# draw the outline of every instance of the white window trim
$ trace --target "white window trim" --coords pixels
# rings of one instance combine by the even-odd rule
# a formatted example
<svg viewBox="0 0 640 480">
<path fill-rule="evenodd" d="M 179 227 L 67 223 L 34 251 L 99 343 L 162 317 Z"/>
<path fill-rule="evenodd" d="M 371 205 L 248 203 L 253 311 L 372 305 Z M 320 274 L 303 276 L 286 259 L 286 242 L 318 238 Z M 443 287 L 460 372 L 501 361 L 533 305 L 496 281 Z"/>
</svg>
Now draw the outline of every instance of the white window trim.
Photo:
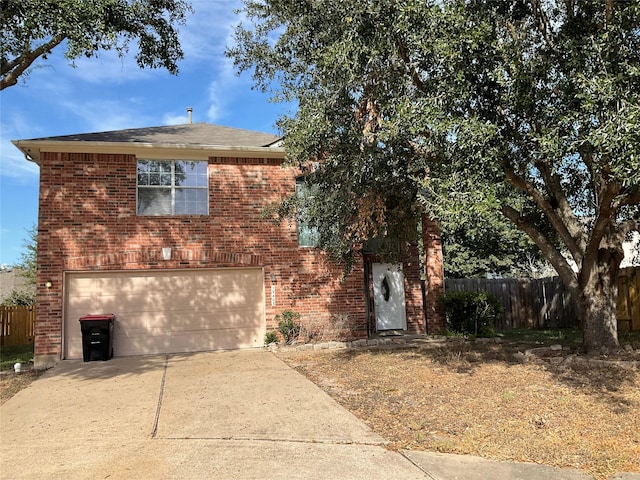
<svg viewBox="0 0 640 480">
<path fill-rule="evenodd" d="M 136 215 L 149 217 L 158 216 L 170 216 L 174 217 L 195 216 L 204 216 L 209 215 L 210 210 L 209 193 L 209 183 L 208 160 L 196 160 L 168 159 L 136 158 Z M 140 213 L 138 211 L 139 193 L 141 188 L 146 189 L 170 190 L 171 202 L 171 213 L 150 214 Z M 138 163 L 143 161 L 160 162 L 165 162 L 170 164 L 171 170 L 171 185 L 167 186 L 155 185 L 138 185 Z M 207 182 L 206 186 L 175 186 L 175 162 L 200 162 L 207 164 Z M 206 190 L 207 197 L 206 208 L 206 213 L 175 213 L 175 197 L 177 188 L 199 190 Z"/>
</svg>

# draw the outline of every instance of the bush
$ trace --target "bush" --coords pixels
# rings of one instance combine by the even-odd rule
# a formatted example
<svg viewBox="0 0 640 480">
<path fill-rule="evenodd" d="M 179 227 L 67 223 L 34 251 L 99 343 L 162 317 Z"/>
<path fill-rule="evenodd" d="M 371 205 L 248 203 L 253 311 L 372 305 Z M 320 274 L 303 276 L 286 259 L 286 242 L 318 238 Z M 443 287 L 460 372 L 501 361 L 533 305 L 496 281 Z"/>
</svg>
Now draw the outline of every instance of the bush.
<svg viewBox="0 0 640 480">
<path fill-rule="evenodd" d="M 264 340 L 264 344 L 267 345 L 278 342 L 278 336 L 276 331 L 268 331 L 265 335 Z"/>
<path fill-rule="evenodd" d="M 300 317 L 301 315 L 290 310 L 285 310 L 280 315 L 276 315 L 275 319 L 278 323 L 278 330 L 282 335 L 285 343 L 290 344 L 297 340 L 301 330 Z"/>
<path fill-rule="evenodd" d="M 8 297 L 2 300 L 1 305 L 4 306 L 27 306 L 35 304 L 35 295 L 29 292 L 23 291 L 19 291 L 13 290 Z"/>
<path fill-rule="evenodd" d="M 452 332 L 474 335 L 477 337 L 491 337 L 495 335 L 494 327 L 496 319 L 502 315 L 503 309 L 502 305 L 497 298 L 484 292 L 460 291 L 445 294 L 439 298 L 440 305 L 445 314 L 447 329 Z"/>
</svg>

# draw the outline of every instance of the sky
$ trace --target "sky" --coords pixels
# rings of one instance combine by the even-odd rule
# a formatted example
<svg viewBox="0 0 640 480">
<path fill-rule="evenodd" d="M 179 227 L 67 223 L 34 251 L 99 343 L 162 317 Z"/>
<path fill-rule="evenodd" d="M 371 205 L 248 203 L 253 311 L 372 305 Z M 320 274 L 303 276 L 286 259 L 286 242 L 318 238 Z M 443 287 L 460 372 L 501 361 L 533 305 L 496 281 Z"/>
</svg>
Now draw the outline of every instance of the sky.
<svg viewBox="0 0 640 480">
<path fill-rule="evenodd" d="M 111 52 L 100 52 L 97 58 L 76 60 L 74 69 L 64 57 L 64 49 L 61 45 L 45 60 L 39 60 L 26 80 L 0 92 L 0 265 L 16 265 L 26 250 L 24 244 L 29 238 L 28 230 L 37 224 L 39 168 L 36 164 L 26 160 L 11 140 L 187 123 L 187 107 L 193 107 L 193 122 L 202 122 L 277 134 L 275 123 L 280 115 L 292 112 L 292 105 L 271 103 L 268 95 L 253 89 L 250 74 L 237 76 L 231 59 L 224 57 L 225 47 L 232 45 L 234 28 L 243 19 L 233 11 L 242 6 L 238 0 L 189 0 L 195 12 L 188 15 L 186 24 L 178 27 L 185 58 L 178 64 L 180 72 L 176 77 L 161 69 L 139 69 L 132 55 L 122 58 Z"/>
</svg>

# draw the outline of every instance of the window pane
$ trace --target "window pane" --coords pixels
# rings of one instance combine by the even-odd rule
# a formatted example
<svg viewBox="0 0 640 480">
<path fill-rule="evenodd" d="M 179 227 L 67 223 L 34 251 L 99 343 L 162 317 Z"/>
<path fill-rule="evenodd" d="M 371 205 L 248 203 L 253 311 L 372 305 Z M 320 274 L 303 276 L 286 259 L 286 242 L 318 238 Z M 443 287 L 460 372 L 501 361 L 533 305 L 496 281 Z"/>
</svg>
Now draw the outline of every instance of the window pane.
<svg viewBox="0 0 640 480">
<path fill-rule="evenodd" d="M 176 176 L 176 186 L 196 186 L 207 187 L 207 162 L 201 161 L 195 162 L 177 161 L 175 162 Z"/>
<path fill-rule="evenodd" d="M 176 188 L 175 203 L 175 214 L 206 214 L 208 210 L 208 198 L 206 189 L 186 189 Z"/>
<path fill-rule="evenodd" d="M 307 221 L 305 221 L 305 216 L 304 205 L 300 206 L 303 211 L 298 211 L 297 219 L 298 246 L 315 247 L 317 244 L 318 235 L 317 228 L 309 226 Z M 297 197 L 303 200 L 311 199 L 316 192 L 317 187 L 307 185 L 303 179 L 296 179 L 296 193 Z"/>
<path fill-rule="evenodd" d="M 171 174 L 169 173 L 162 173 L 160 176 L 160 185 L 165 186 L 171 186 Z"/>
<path fill-rule="evenodd" d="M 138 185 L 148 185 L 149 183 L 149 178 L 148 174 L 144 173 L 138 173 L 137 179 Z"/>
<path fill-rule="evenodd" d="M 317 229 L 309 227 L 309 226 L 298 220 L 297 224 L 298 236 L 298 246 L 315 247 L 317 244 Z"/>
<path fill-rule="evenodd" d="M 178 161 L 138 160 L 137 167 L 138 202 L 137 209 L 138 215 L 175 215 L 194 214 L 207 215 L 209 202 L 208 193 L 208 161 Z M 193 187 L 191 188 L 175 188 L 177 187 Z"/>
<path fill-rule="evenodd" d="M 171 190 L 162 188 L 138 188 L 138 200 L 137 213 L 140 215 L 171 215 Z"/>
</svg>

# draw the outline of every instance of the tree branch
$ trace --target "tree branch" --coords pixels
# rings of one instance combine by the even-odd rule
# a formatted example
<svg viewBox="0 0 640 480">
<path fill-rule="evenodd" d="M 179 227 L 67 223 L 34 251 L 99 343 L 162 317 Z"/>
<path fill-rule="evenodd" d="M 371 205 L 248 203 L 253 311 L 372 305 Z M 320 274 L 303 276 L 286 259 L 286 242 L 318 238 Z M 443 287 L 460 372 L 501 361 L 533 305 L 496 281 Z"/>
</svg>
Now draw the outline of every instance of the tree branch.
<svg viewBox="0 0 640 480">
<path fill-rule="evenodd" d="M 612 207 L 612 202 L 619 190 L 618 185 L 610 183 L 603 186 L 600 196 L 596 218 L 585 250 L 585 259 L 589 260 L 584 270 L 586 275 L 597 260 L 597 253 L 600 248 L 600 244 L 605 234 L 610 231 L 612 223 L 615 221 L 616 210 Z"/>
<path fill-rule="evenodd" d="M 551 194 L 557 203 L 557 207 L 554 209 L 562 220 L 562 224 L 566 227 L 567 231 L 570 236 L 572 241 L 567 243 L 567 247 L 577 264 L 581 263 L 583 253 L 586 247 L 586 238 L 582 227 L 575 215 L 568 201 L 561 184 L 560 177 L 552 172 L 547 163 L 540 161 L 534 162 L 534 164 L 540 173 Z"/>
<path fill-rule="evenodd" d="M 66 36 L 58 36 L 53 38 L 49 41 L 41 45 L 33 51 L 26 49 L 24 53 L 12 61 L 4 65 L 1 73 L 2 77 L 0 80 L 0 91 L 6 88 L 17 84 L 19 77 L 32 65 L 34 61 L 45 53 L 49 52 L 63 41 Z"/>
<path fill-rule="evenodd" d="M 532 5 L 534 12 L 537 17 L 538 22 L 537 23 L 538 30 L 541 34 L 545 42 L 550 49 L 555 52 L 558 52 L 557 48 L 554 43 L 549 34 L 549 21 L 543 7 L 542 8 L 540 0 L 532 0 Z"/>
<path fill-rule="evenodd" d="M 396 39 L 396 43 L 399 56 L 409 71 L 410 77 L 412 82 L 417 89 L 425 94 L 428 93 L 425 85 L 420 78 L 417 71 L 415 69 L 411 64 L 410 58 L 403 43 L 398 39 Z"/>
<path fill-rule="evenodd" d="M 614 209 L 618 210 L 621 206 L 640 204 L 640 188 L 634 192 L 624 195 L 619 196 L 615 198 L 612 205 Z"/>
<path fill-rule="evenodd" d="M 558 214 L 551 205 L 537 189 L 514 171 L 507 160 L 503 159 L 501 163 L 507 180 L 512 185 L 527 194 L 547 217 L 553 227 L 560 236 L 578 265 L 582 261 L 583 250 L 579 247 L 564 221 Z"/>
<path fill-rule="evenodd" d="M 577 292 L 578 286 L 577 276 L 559 250 L 554 246 L 552 242 L 537 229 L 535 225 L 522 216 L 517 210 L 507 205 L 501 205 L 501 212 L 518 228 L 527 234 L 543 253 L 545 257 L 553 266 L 562 279 L 563 283 L 569 288 Z"/>
</svg>

